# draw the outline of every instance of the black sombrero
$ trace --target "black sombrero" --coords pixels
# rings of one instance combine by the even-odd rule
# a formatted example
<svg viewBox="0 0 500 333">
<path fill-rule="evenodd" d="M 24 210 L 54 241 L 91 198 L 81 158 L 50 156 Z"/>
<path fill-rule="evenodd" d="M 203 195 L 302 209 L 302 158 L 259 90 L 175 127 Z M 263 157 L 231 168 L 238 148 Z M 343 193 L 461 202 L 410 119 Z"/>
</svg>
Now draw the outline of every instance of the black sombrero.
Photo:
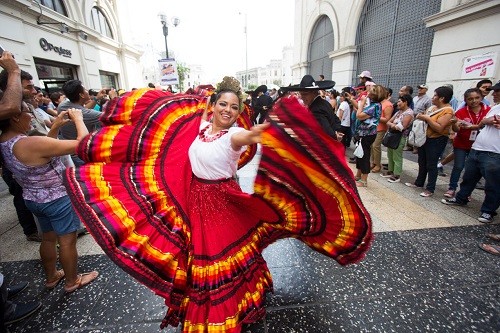
<svg viewBox="0 0 500 333">
<path fill-rule="evenodd" d="M 335 86 L 335 81 L 330 80 L 316 81 L 314 79 L 311 75 L 305 75 L 301 80 L 300 84 L 288 86 L 287 87 L 283 87 L 279 88 L 285 92 L 290 91 L 303 91 L 322 90 L 326 90 L 331 88 Z"/>
</svg>

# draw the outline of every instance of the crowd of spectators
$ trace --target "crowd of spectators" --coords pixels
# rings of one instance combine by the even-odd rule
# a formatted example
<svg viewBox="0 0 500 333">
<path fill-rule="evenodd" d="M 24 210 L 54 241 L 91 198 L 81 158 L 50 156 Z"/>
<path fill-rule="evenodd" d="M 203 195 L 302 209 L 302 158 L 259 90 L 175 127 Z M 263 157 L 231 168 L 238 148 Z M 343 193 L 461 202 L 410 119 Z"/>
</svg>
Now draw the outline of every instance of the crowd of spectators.
<svg viewBox="0 0 500 333">
<path fill-rule="evenodd" d="M 358 187 L 368 187 L 369 173 L 379 173 L 391 183 L 400 183 L 404 176 L 402 151 L 407 150 L 418 155 L 418 174 L 416 179 L 404 182 L 407 187 L 422 189 L 420 196 L 426 198 L 435 195 L 437 177 L 443 164 L 453 161 L 453 166 L 443 204 L 450 205 L 466 205 L 470 200 L 471 193 L 483 178 L 485 197 L 478 220 L 484 223 L 492 223 L 500 202 L 499 171 L 500 167 L 500 81 L 494 85 L 490 80 L 480 80 L 476 87 L 466 90 L 461 104 L 455 96 L 451 85 L 439 86 L 428 96 L 428 84 L 419 84 L 417 94 L 413 97 L 413 88 L 408 85 L 401 87 L 396 100 L 392 100 L 392 90 L 376 83 L 369 70 L 359 74 L 359 85 L 344 88 L 339 93 L 333 89 L 313 91 L 302 90 L 298 95 L 332 138 L 340 141 L 347 149 L 353 143 L 361 147 L 362 154 L 350 159 L 356 166 L 356 183 Z M 33 77 L 25 71 L 21 71 L 10 53 L 5 51 L 0 58 L 0 66 L 4 68 L 0 75 L 0 147 L 2 153 L 0 157 L 2 176 L 14 198 L 14 206 L 27 241 L 41 242 L 40 252 L 46 275 L 45 286 L 50 290 L 65 278 L 65 292 L 71 292 L 93 281 L 98 276 L 97 272 L 77 274 L 76 236 L 87 233 L 73 211 L 58 174 L 65 168 L 85 164 L 76 154 L 76 147 L 85 134 L 97 130 L 101 125 L 99 118 L 107 102 L 125 91 L 112 89 L 87 90 L 79 80 L 66 81 L 61 91 L 47 92 L 33 84 Z M 2 315 L 6 324 L 25 318 L 39 309 L 41 305 L 38 301 L 19 305 L 8 300 L 26 287 L 26 281 L 8 288 L 0 273 Z M 255 111 L 253 121 L 257 124 L 263 123 L 279 94 L 277 90 L 261 86 L 251 93 L 251 105 Z M 425 143 L 419 147 L 409 145 L 407 139 L 415 119 L 424 121 L 427 127 Z M 394 148 L 387 148 L 388 164 L 382 164 L 383 139 L 387 132 L 400 132 L 399 144 Z M 64 213 L 68 218 L 60 221 L 44 211 L 47 198 L 58 201 L 56 215 Z M 481 249 L 500 256 L 500 247 L 494 244 L 480 244 Z M 56 243 L 60 247 L 59 252 L 62 269 L 56 270 Z M 55 186 L 60 190 L 57 194 L 48 188 Z M 489 235 L 494 240 L 500 241 L 499 235 Z M 449 154 L 445 153 L 447 144 L 452 150 Z M 15 145 L 22 146 L 24 150 L 15 149 Z M 493 102 L 488 99 L 492 90 Z"/>
</svg>

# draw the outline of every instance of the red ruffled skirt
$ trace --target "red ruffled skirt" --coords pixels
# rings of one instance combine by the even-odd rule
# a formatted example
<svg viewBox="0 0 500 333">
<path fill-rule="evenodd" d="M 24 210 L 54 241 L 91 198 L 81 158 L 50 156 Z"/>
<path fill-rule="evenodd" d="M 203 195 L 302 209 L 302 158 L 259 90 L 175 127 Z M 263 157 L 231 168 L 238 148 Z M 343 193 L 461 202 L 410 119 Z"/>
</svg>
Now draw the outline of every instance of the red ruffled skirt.
<svg viewBox="0 0 500 333">
<path fill-rule="evenodd" d="M 270 115 L 272 123 L 262 136 L 262 155 L 252 195 L 242 193 L 235 180 L 207 181 L 193 177 L 187 153 L 190 145 L 198 133 L 201 116 L 205 108 L 205 99 L 195 96 L 166 94 L 153 90 L 136 90 L 114 100 L 102 116 L 103 128 L 85 138 L 79 145 L 78 153 L 87 163 L 80 168 L 66 170 L 66 185 L 76 211 L 98 243 L 112 260 L 139 281 L 164 298 L 169 310 L 161 326 L 183 324 L 183 332 L 240 332 L 242 324 L 255 321 L 263 316 L 265 292 L 273 290 L 271 276 L 261 253 L 265 247 L 280 238 L 293 237 L 344 265 L 361 260 L 368 249 L 371 239 L 371 220 L 359 197 L 352 174 L 345 161 L 343 146 L 326 135 L 310 113 L 293 98 L 279 99 Z M 252 156 L 248 153 L 243 156 L 247 162 Z"/>
</svg>

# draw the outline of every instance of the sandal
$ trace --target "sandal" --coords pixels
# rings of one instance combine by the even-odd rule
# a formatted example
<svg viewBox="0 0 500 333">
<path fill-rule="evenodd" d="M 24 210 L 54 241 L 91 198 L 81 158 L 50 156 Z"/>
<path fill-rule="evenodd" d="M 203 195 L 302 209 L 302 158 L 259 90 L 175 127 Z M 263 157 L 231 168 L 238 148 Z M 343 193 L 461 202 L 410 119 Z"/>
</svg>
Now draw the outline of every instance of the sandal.
<svg viewBox="0 0 500 333">
<path fill-rule="evenodd" d="M 63 278 L 64 278 L 65 274 L 63 270 L 57 270 L 56 273 L 55 278 L 51 281 L 47 281 L 45 284 L 45 288 L 50 289 L 52 289 L 56 287 Z"/>
<path fill-rule="evenodd" d="M 481 249 L 493 255 L 500 256 L 500 246 L 496 245 L 481 243 L 480 242 L 479 246 Z"/>
<path fill-rule="evenodd" d="M 75 284 L 71 286 L 64 285 L 64 289 L 66 293 L 70 293 L 89 284 L 97 278 L 99 274 L 97 271 L 92 271 L 92 272 L 80 274 L 78 276 Z"/>
<path fill-rule="evenodd" d="M 373 173 L 379 173 L 381 170 L 381 168 L 377 166 L 376 166 L 372 168 L 371 171 Z"/>
<path fill-rule="evenodd" d="M 496 241 L 500 241 L 500 234 L 487 234 L 486 236 L 491 239 Z"/>
<path fill-rule="evenodd" d="M 367 183 L 366 181 L 358 180 L 356 182 L 356 186 L 359 187 L 367 187 Z"/>
</svg>

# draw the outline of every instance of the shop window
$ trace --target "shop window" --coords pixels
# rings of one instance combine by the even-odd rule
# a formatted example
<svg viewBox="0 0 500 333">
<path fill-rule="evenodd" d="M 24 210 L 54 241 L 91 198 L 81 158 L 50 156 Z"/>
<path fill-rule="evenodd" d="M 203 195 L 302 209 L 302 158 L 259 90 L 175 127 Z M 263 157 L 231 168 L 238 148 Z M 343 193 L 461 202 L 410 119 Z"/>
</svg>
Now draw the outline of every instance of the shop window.
<svg viewBox="0 0 500 333">
<path fill-rule="evenodd" d="M 67 13 L 66 9 L 62 0 L 34 0 L 38 3 L 59 13 L 67 17 L 68 16 Z"/>
<path fill-rule="evenodd" d="M 91 25 L 93 29 L 110 38 L 113 38 L 113 34 L 111 30 L 110 25 L 106 17 L 101 10 L 97 7 L 93 7 L 91 11 Z"/>
<path fill-rule="evenodd" d="M 117 86 L 118 80 L 118 75 L 114 73 L 100 71 L 100 79 L 102 88 L 112 88 L 119 89 L 118 84 Z"/>
<path fill-rule="evenodd" d="M 48 92 L 50 93 L 61 90 L 64 83 L 69 80 L 77 79 L 76 71 L 76 66 L 71 65 L 63 63 L 55 62 L 43 59 L 34 58 L 37 73 L 39 80 L 39 85 Z"/>
</svg>

